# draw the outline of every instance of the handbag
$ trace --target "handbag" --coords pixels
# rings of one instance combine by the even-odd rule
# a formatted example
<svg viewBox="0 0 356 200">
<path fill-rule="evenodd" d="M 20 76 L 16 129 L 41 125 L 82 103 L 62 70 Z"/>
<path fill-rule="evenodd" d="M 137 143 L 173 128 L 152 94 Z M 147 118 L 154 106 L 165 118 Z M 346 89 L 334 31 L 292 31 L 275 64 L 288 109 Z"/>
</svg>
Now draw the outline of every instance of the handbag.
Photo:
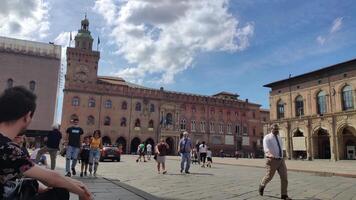
<svg viewBox="0 0 356 200">
<path fill-rule="evenodd" d="M 28 178 L 20 178 L 22 179 L 11 180 L 7 181 L 3 186 L 3 200 L 28 200 L 33 198 L 37 194 L 39 185 L 37 181 L 37 180 L 32 179 Z"/>
</svg>

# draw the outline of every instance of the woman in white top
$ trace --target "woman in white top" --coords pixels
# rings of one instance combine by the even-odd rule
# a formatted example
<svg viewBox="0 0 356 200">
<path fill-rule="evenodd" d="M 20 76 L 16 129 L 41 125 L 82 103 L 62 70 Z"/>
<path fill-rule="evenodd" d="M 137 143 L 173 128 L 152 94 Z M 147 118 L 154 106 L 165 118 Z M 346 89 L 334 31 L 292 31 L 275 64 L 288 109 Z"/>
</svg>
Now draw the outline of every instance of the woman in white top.
<svg viewBox="0 0 356 200">
<path fill-rule="evenodd" d="M 207 148 L 208 148 L 206 144 L 205 145 L 205 141 L 203 141 L 201 145 L 199 147 L 199 151 L 202 164 L 202 167 L 205 167 L 206 158 L 207 154 Z"/>
</svg>

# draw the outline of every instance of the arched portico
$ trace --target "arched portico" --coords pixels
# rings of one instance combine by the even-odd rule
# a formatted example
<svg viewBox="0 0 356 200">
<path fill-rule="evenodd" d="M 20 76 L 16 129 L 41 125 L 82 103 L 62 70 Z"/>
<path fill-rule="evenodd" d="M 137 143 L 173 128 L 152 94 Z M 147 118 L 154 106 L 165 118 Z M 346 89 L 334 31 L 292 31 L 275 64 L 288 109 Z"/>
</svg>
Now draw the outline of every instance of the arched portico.
<svg viewBox="0 0 356 200">
<path fill-rule="evenodd" d="M 319 128 L 315 130 L 312 137 L 313 149 L 313 158 L 316 159 L 331 159 L 330 137 L 330 135 L 326 129 L 323 128 Z"/>
<path fill-rule="evenodd" d="M 306 138 L 304 135 L 303 131 L 298 128 L 293 132 L 292 142 L 293 146 L 293 158 L 296 159 L 306 159 L 307 155 L 307 151 Z"/>
<path fill-rule="evenodd" d="M 136 154 L 137 152 L 138 145 L 140 145 L 141 141 L 138 137 L 136 137 L 132 139 L 130 149 L 130 153 L 132 154 Z"/>
<path fill-rule="evenodd" d="M 121 147 L 122 152 L 125 153 L 127 152 L 127 148 L 126 150 L 127 144 L 126 139 L 124 137 L 120 137 L 116 140 L 116 144 L 120 149 Z"/>
<path fill-rule="evenodd" d="M 337 133 L 338 145 L 338 156 L 339 160 L 355 160 L 356 158 L 356 129 L 353 127 L 349 125 L 344 125 L 339 128 Z"/>
</svg>

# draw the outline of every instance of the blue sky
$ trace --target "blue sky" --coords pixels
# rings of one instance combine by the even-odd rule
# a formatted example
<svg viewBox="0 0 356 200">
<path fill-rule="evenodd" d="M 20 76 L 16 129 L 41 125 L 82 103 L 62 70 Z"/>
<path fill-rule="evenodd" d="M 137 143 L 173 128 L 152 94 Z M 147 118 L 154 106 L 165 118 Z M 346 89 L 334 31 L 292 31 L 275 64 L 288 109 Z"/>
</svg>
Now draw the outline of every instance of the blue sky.
<svg viewBox="0 0 356 200">
<path fill-rule="evenodd" d="M 99 75 L 121 76 L 131 81 L 155 88 L 162 86 L 166 89 L 208 95 L 214 94 L 220 91 L 226 91 L 239 94 L 241 99 L 247 98 L 253 102 L 261 104 L 263 108 L 268 108 L 268 89 L 261 86 L 277 80 L 288 78 L 289 74 L 293 76 L 348 60 L 356 57 L 356 2 L 349 0 L 292 1 L 282 0 L 229 0 L 204 1 L 170 0 L 141 0 L 133 1 L 93 0 L 83 1 L 61 0 L 36 0 L 16 1 L 5 0 L 0 9 L 0 35 L 47 42 L 53 41 L 64 46 L 68 45 L 69 32 L 77 31 L 86 11 L 89 19 L 93 38 L 100 36 L 101 43 L 100 47 L 101 55 Z"/>
</svg>

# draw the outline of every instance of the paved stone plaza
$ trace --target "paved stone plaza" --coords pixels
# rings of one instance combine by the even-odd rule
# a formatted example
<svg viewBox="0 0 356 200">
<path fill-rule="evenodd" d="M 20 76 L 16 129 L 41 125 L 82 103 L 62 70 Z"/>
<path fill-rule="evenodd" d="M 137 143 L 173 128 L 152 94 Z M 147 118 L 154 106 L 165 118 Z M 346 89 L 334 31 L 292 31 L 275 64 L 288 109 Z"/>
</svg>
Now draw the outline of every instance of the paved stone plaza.
<svg viewBox="0 0 356 200">
<path fill-rule="evenodd" d="M 112 183 L 123 183 L 139 189 L 157 197 L 163 199 L 277 199 L 280 195 L 280 185 L 278 173 L 272 182 L 267 186 L 264 197 L 259 196 L 257 190 L 258 185 L 261 178 L 266 171 L 262 168 L 216 164 L 211 168 L 202 168 L 197 165 L 192 165 L 191 171 L 191 175 L 180 174 L 179 169 L 179 161 L 173 158 L 168 159 L 168 175 L 157 174 L 154 161 L 136 163 L 134 156 L 122 156 L 122 162 L 101 162 L 99 168 L 99 176 L 112 180 Z M 316 200 L 337 199 L 343 200 L 352 199 L 356 199 L 356 179 L 334 176 L 318 176 L 310 173 L 294 172 L 289 172 L 289 195 L 294 199 L 312 199 Z M 120 198 L 120 186 L 115 194 L 120 200 L 126 198 Z M 89 187 L 95 190 L 95 180 L 94 178 Z M 100 199 L 105 199 L 105 195 L 102 195 Z M 122 192 L 123 196 L 127 193 Z"/>
</svg>

